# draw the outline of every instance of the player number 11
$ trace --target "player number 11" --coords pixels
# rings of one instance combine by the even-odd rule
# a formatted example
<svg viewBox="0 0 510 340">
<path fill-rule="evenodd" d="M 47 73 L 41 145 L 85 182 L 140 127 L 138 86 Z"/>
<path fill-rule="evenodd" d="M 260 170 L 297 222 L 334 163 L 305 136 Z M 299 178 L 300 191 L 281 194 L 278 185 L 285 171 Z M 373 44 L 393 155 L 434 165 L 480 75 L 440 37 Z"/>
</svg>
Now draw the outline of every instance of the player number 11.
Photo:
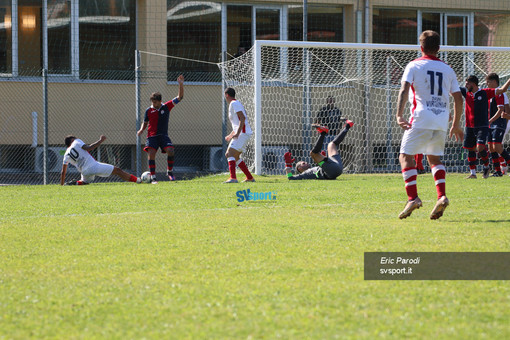
<svg viewBox="0 0 510 340">
<path fill-rule="evenodd" d="M 427 73 L 430 77 L 430 83 L 431 95 L 434 95 L 435 85 L 435 79 L 434 75 L 437 76 L 438 87 L 438 91 L 437 95 L 440 96 L 442 96 L 443 89 L 442 88 L 443 75 L 442 72 L 427 71 Z"/>
</svg>

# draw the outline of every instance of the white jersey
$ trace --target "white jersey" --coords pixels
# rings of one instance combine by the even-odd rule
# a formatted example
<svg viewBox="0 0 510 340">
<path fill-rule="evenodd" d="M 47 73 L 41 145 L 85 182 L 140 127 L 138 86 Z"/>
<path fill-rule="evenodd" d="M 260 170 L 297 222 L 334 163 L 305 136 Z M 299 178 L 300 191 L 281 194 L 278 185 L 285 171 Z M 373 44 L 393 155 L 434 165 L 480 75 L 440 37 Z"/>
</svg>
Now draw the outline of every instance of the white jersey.
<svg viewBox="0 0 510 340">
<path fill-rule="evenodd" d="M 449 102 L 449 94 L 461 91 L 460 90 L 456 75 L 452 68 L 439 59 L 431 56 L 424 56 L 410 62 L 406 67 L 401 80 L 411 84 L 411 93 L 408 98 L 411 104 L 411 117 L 410 122 L 412 127 L 424 129 L 440 130 L 447 131 L 450 111 Z"/>
<path fill-rule="evenodd" d="M 247 115 L 244 106 L 238 101 L 234 99 L 230 102 L 229 109 L 229 118 L 234 132 L 237 132 L 238 128 L 239 128 L 240 122 L 237 112 L 242 112 L 245 117 L 244 127 L 243 128 L 242 133 L 251 134 L 253 133 L 249 123 Z"/>
<path fill-rule="evenodd" d="M 82 173 L 88 168 L 96 164 L 97 162 L 90 154 L 90 153 L 82 148 L 85 144 L 81 139 L 75 139 L 70 146 L 66 151 L 63 158 L 63 164 L 72 164 Z"/>
</svg>

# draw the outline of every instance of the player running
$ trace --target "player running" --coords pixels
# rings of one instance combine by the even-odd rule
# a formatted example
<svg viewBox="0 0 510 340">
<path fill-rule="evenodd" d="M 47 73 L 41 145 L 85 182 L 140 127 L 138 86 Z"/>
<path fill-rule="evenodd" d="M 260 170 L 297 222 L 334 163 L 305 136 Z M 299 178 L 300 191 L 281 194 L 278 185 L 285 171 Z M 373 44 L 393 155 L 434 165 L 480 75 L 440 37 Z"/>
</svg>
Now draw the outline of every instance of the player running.
<svg viewBox="0 0 510 340">
<path fill-rule="evenodd" d="M 65 143 L 67 149 L 64 155 L 60 181 L 60 185 L 86 185 L 92 182 L 95 178 L 95 176 L 104 177 L 108 177 L 112 174 L 116 175 L 126 181 L 141 183 L 141 179 L 124 171 L 119 168 L 109 164 L 98 162 L 89 153 L 101 145 L 107 137 L 101 135 L 99 140 L 89 145 L 85 144 L 82 140 L 78 139 L 74 136 L 69 136 L 65 137 Z M 76 167 L 81 174 L 81 179 L 77 181 L 73 180 L 65 183 L 65 178 L 67 170 L 68 164 L 71 164 Z"/>
<path fill-rule="evenodd" d="M 344 139 L 347 133 L 354 123 L 348 119 L 345 125 L 341 132 L 337 135 L 333 141 L 328 144 L 328 152 L 326 156 L 321 153 L 321 150 L 326 136 L 329 131 L 328 127 L 316 124 L 312 125 L 320 134 L 314 147 L 310 153 L 310 155 L 314 161 L 319 166 L 313 166 L 309 163 L 305 161 L 299 161 L 296 165 L 297 176 L 292 174 L 292 165 L 294 161 L 290 152 L 286 152 L 284 155 L 286 166 L 286 174 L 289 180 L 319 179 L 320 180 L 333 180 L 342 174 L 343 170 L 342 160 L 338 148 Z"/>
</svg>

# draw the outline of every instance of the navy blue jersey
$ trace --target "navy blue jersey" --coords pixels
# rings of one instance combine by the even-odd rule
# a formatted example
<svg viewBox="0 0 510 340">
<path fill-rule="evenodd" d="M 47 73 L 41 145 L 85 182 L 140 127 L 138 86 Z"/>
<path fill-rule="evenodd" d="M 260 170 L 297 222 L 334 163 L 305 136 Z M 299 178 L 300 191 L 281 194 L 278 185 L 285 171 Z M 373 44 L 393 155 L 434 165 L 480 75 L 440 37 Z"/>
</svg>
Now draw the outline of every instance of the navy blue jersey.
<svg viewBox="0 0 510 340">
<path fill-rule="evenodd" d="M 152 106 L 147 109 L 145 113 L 144 122 L 148 122 L 148 132 L 147 137 L 150 137 L 158 135 L 168 135 L 168 130 L 169 114 L 172 109 L 178 102 L 177 98 L 172 100 L 165 103 L 158 109 L 157 109 Z"/>
<path fill-rule="evenodd" d="M 495 97 L 490 100 L 490 116 L 491 118 L 495 115 L 498 110 L 498 106 L 504 106 L 505 100 L 504 94 L 498 95 L 500 96 Z M 492 129 L 497 128 L 505 130 L 507 126 L 507 119 L 500 117 L 493 122 L 492 122 L 490 126 Z"/>
<path fill-rule="evenodd" d="M 489 120 L 488 101 L 495 96 L 495 89 L 483 88 L 485 89 L 480 89 L 475 93 L 468 92 L 465 87 L 460 87 L 461 92 L 465 99 L 466 127 L 489 127 Z"/>
</svg>

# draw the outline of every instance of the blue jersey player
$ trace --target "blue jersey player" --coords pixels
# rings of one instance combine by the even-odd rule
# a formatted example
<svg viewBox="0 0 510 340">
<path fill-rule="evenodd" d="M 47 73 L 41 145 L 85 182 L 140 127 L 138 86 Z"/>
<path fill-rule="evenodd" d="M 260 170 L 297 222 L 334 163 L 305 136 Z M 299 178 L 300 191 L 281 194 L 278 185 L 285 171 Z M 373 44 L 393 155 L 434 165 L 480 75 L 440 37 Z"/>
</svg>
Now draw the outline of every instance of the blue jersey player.
<svg viewBox="0 0 510 340">
<path fill-rule="evenodd" d="M 162 153 L 167 153 L 167 175 L 170 181 L 176 180 L 173 173 L 174 155 L 174 147 L 171 140 L 168 135 L 168 128 L 169 116 L 171 109 L 183 99 L 183 88 L 184 78 L 181 74 L 177 79 L 179 86 L 178 96 L 175 98 L 163 104 L 161 93 L 157 92 L 152 93 L 150 98 L 152 105 L 146 110 L 143 124 L 137 134 L 139 137 L 148 126 L 147 133 L 146 145 L 144 149 L 148 154 L 148 160 L 149 170 L 151 174 L 151 183 L 157 184 L 155 172 L 155 156 L 159 147 Z"/>
</svg>

